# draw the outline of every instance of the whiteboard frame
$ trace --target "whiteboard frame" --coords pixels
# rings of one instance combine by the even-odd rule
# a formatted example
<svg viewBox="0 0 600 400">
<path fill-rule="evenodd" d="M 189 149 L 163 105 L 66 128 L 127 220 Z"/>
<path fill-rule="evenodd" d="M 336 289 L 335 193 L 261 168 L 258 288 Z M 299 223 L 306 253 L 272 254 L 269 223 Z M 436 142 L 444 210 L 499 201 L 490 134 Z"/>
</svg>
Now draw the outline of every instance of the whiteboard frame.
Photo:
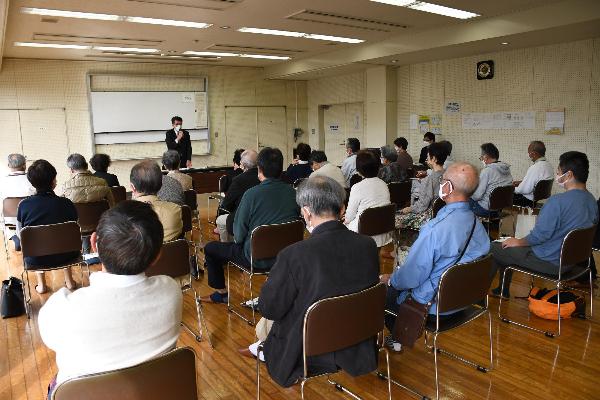
<svg viewBox="0 0 600 400">
<path fill-rule="evenodd" d="M 207 75 L 175 75 L 153 74 L 139 74 L 100 72 L 87 72 L 86 74 L 87 96 L 88 102 L 91 145 L 91 154 L 96 154 L 96 144 L 95 135 L 93 131 L 93 113 L 91 105 L 91 80 L 93 76 L 130 77 L 144 77 L 167 78 L 182 78 L 180 79 L 199 78 L 204 79 L 205 85 L 205 92 L 207 95 L 207 105 L 206 109 L 207 117 L 207 147 L 208 151 L 204 153 L 191 154 L 195 156 L 212 155 L 212 145 L 210 123 L 210 115 L 209 104 L 210 100 L 208 95 L 209 91 L 209 83 Z"/>
</svg>

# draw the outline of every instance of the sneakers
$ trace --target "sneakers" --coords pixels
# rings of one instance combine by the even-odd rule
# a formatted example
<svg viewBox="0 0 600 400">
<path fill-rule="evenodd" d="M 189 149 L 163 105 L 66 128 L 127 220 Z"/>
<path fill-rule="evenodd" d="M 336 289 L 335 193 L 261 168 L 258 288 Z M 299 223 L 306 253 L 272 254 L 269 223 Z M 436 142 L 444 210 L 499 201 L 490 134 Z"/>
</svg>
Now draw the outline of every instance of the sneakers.
<svg viewBox="0 0 600 400">
<path fill-rule="evenodd" d="M 386 336 L 384 340 L 384 345 L 389 348 L 395 352 L 400 352 L 402 351 L 402 347 L 401 343 L 397 342 L 392 339 L 392 336 Z"/>
<path fill-rule="evenodd" d="M 222 294 L 216 291 L 210 295 L 208 296 L 204 296 L 200 298 L 200 301 L 206 303 L 227 304 L 228 297 L 227 293 Z"/>
<path fill-rule="evenodd" d="M 241 303 L 240 305 L 249 308 L 254 308 L 255 311 L 258 311 L 258 305 L 259 297 L 256 297 L 252 299 Z"/>
</svg>

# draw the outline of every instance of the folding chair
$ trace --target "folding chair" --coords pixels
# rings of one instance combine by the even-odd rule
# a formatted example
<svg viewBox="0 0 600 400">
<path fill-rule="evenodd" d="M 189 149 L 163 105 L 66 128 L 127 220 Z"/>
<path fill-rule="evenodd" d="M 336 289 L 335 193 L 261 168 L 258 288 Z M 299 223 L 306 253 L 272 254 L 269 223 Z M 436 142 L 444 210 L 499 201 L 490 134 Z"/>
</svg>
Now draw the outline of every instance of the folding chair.
<svg viewBox="0 0 600 400">
<path fill-rule="evenodd" d="M 307 361 L 308 357 L 339 351 L 362 342 L 371 338 L 381 339 L 384 327 L 383 319 L 385 306 L 386 286 L 381 282 L 372 287 L 355 293 L 320 300 L 312 304 L 305 313 L 303 328 L 303 339 L 302 350 L 303 372 L 301 384 L 301 398 L 304 399 L 304 388 L 307 381 L 314 378 L 325 375 L 329 383 L 338 389 L 359 399 L 353 392 L 329 378 L 329 373 L 315 375 L 310 373 Z M 389 376 L 389 352 L 382 344 L 383 340 L 377 340 L 377 351 L 384 351 L 386 358 L 387 376 Z M 257 375 L 257 399 L 260 399 L 260 364 L 259 357 L 257 357 L 256 371 Z M 391 381 L 388 379 L 388 398 L 391 400 Z M 262 350 L 262 343 L 258 349 L 259 355 Z M 343 334 L 337 334 L 333 332 L 343 332 Z"/>
<path fill-rule="evenodd" d="M 116 204 L 126 200 L 127 195 L 126 190 L 126 188 L 122 186 L 113 186 L 115 187 L 110 187 L 115 203 Z"/>
<path fill-rule="evenodd" d="M 23 286 L 25 307 L 29 319 L 31 313 L 30 308 L 31 294 L 28 276 L 28 272 L 43 272 L 67 268 L 78 265 L 82 270 L 84 265 L 87 267 L 81 255 L 81 249 L 82 245 L 81 240 L 80 227 L 75 221 L 48 225 L 30 226 L 25 227 L 20 231 L 24 270 L 21 275 L 22 282 L 26 282 L 27 290 L 26 294 Z M 29 265 L 25 262 L 26 257 L 35 257 L 61 254 L 70 252 L 79 254 L 73 259 L 59 265 L 51 266 L 37 266 Z M 89 267 L 87 270 L 89 280 Z M 83 282 L 83 270 L 81 273 Z"/>
<path fill-rule="evenodd" d="M 544 180 L 538 181 L 534 187 L 533 196 L 534 209 L 537 208 L 538 202 L 547 199 L 551 196 L 551 193 L 554 181 L 552 178 L 548 180 Z"/>
<path fill-rule="evenodd" d="M 27 197 L 8 197 L 3 200 L 2 211 L 2 223 L 4 244 L 6 256 L 6 259 L 9 260 L 8 242 L 11 238 L 6 234 L 7 230 L 9 231 L 13 230 L 16 232 L 16 223 L 7 223 L 6 218 L 17 218 L 18 206 L 21 201 Z"/>
<path fill-rule="evenodd" d="M 200 225 L 197 199 L 197 195 L 195 191 L 192 189 L 193 190 L 188 190 L 184 191 L 184 204 L 191 208 L 193 219 L 197 223 L 198 229 Z"/>
<path fill-rule="evenodd" d="M 560 304 L 560 292 L 565 282 L 574 280 L 587 272 L 589 274 L 590 296 L 590 312 L 589 317 L 591 318 L 593 314 L 593 286 L 592 273 L 590 267 L 590 258 L 592 256 L 592 244 L 596 228 L 596 224 L 586 228 L 574 229 L 567 234 L 563 240 L 561 248 L 558 275 L 552 274 L 547 274 L 533 271 L 524 266 L 512 265 L 506 267 L 502 276 L 502 282 L 501 293 L 504 293 L 505 275 L 508 270 L 519 272 L 530 276 L 533 284 L 533 278 L 539 278 L 551 282 L 556 285 L 557 295 L 557 301 L 558 329 L 557 333 L 549 331 L 544 331 L 526 324 L 514 321 L 502 316 L 501 310 L 502 304 L 502 297 L 500 297 L 498 309 L 499 318 L 504 322 L 509 323 L 538 332 L 543 333 L 548 337 L 553 338 L 560 335 L 561 331 Z M 585 293 L 586 292 L 578 289 L 565 287 L 565 288 Z M 584 263 L 587 259 L 587 267 L 583 267 L 577 264 Z M 567 271 L 563 270 L 568 267 L 572 267 Z"/>
<path fill-rule="evenodd" d="M 438 285 L 436 302 L 437 306 L 435 318 L 428 318 L 425 328 L 425 338 L 427 346 L 428 333 L 433 335 L 433 346 L 428 346 L 434 352 L 435 381 L 436 385 L 436 400 L 439 396 L 438 353 L 443 354 L 474 367 L 479 371 L 485 373 L 493 369 L 492 317 L 488 307 L 488 292 L 493 279 L 493 261 L 489 254 L 482 258 L 467 263 L 454 265 L 445 271 L 442 275 Z M 489 366 L 485 367 L 438 347 L 437 340 L 439 334 L 463 326 L 485 314 L 488 314 L 489 350 Z M 440 314 L 463 309 L 448 318 L 440 319 Z M 485 300 L 482 307 L 481 300 Z"/>
<path fill-rule="evenodd" d="M 396 204 L 392 203 L 387 205 L 369 208 L 363 211 L 359 217 L 358 228 L 358 233 L 369 236 L 374 236 L 391 232 L 394 233 L 396 229 L 395 224 Z"/>
<path fill-rule="evenodd" d="M 502 219 L 509 215 L 502 213 L 503 209 L 512 207 L 513 203 L 514 190 L 514 186 L 510 185 L 511 186 L 502 186 L 494 188 L 490 196 L 489 211 L 488 217 L 480 217 L 480 220 L 487 225 L 487 231 L 489 237 L 490 235 L 490 226 L 493 221 L 497 221 L 500 223 Z M 491 214 L 492 212 L 496 212 L 497 216 L 492 218 Z"/>
<path fill-rule="evenodd" d="M 77 212 L 79 225 L 81 228 L 81 237 L 90 236 L 96 229 L 103 212 L 109 209 L 109 203 L 105 200 L 100 200 L 102 201 L 83 203 L 74 203 Z"/>
<path fill-rule="evenodd" d="M 58 385 L 51 395 L 51 400 L 111 400 L 116 399 L 139 400 L 162 400 L 166 399 L 189 400 L 198 400 L 197 393 L 195 355 L 192 349 L 188 347 L 175 349 L 165 354 L 131 367 L 72 378 Z"/>
<path fill-rule="evenodd" d="M 258 275 L 268 276 L 269 271 L 262 269 L 257 270 L 255 266 L 256 262 L 264 260 L 274 259 L 281 250 L 292 244 L 303 240 L 305 226 L 302 221 L 298 220 L 291 222 L 257 226 L 251 233 L 251 248 L 250 267 L 245 267 L 229 261 L 229 264 L 236 267 L 243 273 L 249 275 L 249 282 L 250 300 L 254 299 L 252 283 L 253 276 Z M 229 312 L 232 312 L 252 326 L 256 325 L 255 312 L 255 307 L 251 305 L 252 315 L 252 320 L 250 320 L 233 308 L 230 302 L 231 296 L 230 292 L 227 305 Z M 227 270 L 227 286 L 231 293 L 230 278 L 230 267 Z"/>
<path fill-rule="evenodd" d="M 192 212 L 188 205 L 181 206 L 182 224 L 182 236 L 193 249 L 193 253 L 192 257 L 195 259 L 196 265 L 199 271 L 203 273 L 204 269 L 198 261 L 198 243 L 193 239 L 193 235 Z M 198 275 L 197 279 L 198 281 L 199 277 Z"/>
<path fill-rule="evenodd" d="M 199 343 L 202 339 L 202 325 L 204 328 L 210 346 L 214 348 L 211 340 L 209 331 L 206 324 L 202 310 L 202 305 L 192 284 L 192 278 L 190 270 L 189 249 L 188 242 L 184 239 L 178 239 L 163 244 L 161 253 L 158 259 L 145 272 L 147 276 L 166 275 L 180 281 L 182 293 L 191 290 L 196 307 L 197 320 L 198 326 L 198 333 L 194 332 L 186 322 L 182 321 L 181 325 L 193 335 Z M 183 279 L 188 278 L 186 283 Z"/>
<path fill-rule="evenodd" d="M 388 188 L 390 193 L 390 201 L 396 204 L 399 209 L 401 209 L 410 205 L 411 197 L 411 189 L 412 181 L 408 180 L 403 182 L 392 182 L 388 184 Z"/>
<path fill-rule="evenodd" d="M 210 213 L 211 206 L 210 208 L 211 200 L 216 200 L 220 203 L 224 198 L 224 193 L 223 189 L 224 187 L 225 179 L 227 179 L 227 175 L 223 175 L 219 178 L 218 183 L 218 193 L 214 193 L 209 195 L 207 201 L 207 208 L 208 214 L 207 221 L 212 224 L 216 224 L 216 217 L 214 221 L 210 219 L 211 211 Z"/>
</svg>

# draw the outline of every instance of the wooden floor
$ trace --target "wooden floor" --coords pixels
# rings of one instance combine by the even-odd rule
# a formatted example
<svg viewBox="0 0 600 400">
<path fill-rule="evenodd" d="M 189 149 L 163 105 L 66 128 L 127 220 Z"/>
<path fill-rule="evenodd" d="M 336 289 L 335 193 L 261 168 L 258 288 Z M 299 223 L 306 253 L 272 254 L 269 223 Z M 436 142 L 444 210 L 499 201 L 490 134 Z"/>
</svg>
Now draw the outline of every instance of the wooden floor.
<svg viewBox="0 0 600 400">
<path fill-rule="evenodd" d="M 449 399 L 600 399 L 600 328 L 598 315 L 591 320 L 566 320 L 563 324 L 563 333 L 559 338 L 551 339 L 539 334 L 502 323 L 497 317 L 497 300 L 491 299 L 490 303 L 493 314 L 494 369 L 488 373 L 481 373 L 454 360 L 440 356 L 441 398 Z M 205 341 L 198 343 L 185 330 L 181 331 L 179 345 L 192 347 L 197 355 L 198 394 L 201 399 L 250 399 L 256 396 L 255 362 L 240 356 L 236 350 L 254 341 L 254 329 L 226 310 L 225 306 L 208 304 L 203 308 L 215 347 L 214 351 Z M 57 371 L 54 353 L 45 347 L 40 338 L 37 325 L 37 312 L 48 296 L 33 294 L 34 316 L 29 320 L 24 316 L 0 321 L 0 400 L 38 400 L 44 398 L 47 384 Z M 391 353 L 392 376 L 397 380 L 416 389 L 433 398 L 435 394 L 433 355 L 426 351 L 421 340 L 414 349 L 407 349 L 402 353 Z M 488 356 L 487 319 L 482 318 L 469 325 L 440 336 L 440 346 L 485 363 Z M 366 399 L 386 399 L 386 383 L 373 375 L 354 378 L 340 373 L 338 380 Z M 262 399 L 288 399 L 299 398 L 299 387 L 280 388 L 269 379 L 263 366 L 262 373 Z M 322 377 L 308 383 L 306 393 L 308 399 L 329 399 L 346 398 Z M 538 326 L 552 328 L 554 323 L 527 316 L 527 301 L 510 299 L 507 309 L 509 314 Z M 0 259 L 0 278 L 5 279 L 8 275 L 20 276 L 22 269 L 20 256 L 12 252 L 9 263 L 5 261 L 2 248 Z M 185 295 L 184 320 L 195 325 L 195 311 L 191 296 Z M 206 223 L 206 209 L 202 208 L 203 238 L 213 240 L 212 227 Z M 200 295 L 210 294 L 210 290 L 204 277 L 194 284 Z M 524 282 L 516 279 L 512 294 L 520 295 L 528 292 Z M 410 399 L 414 397 L 394 386 L 393 399 Z M 54 289 L 60 287 L 62 273 L 58 272 L 48 281 Z M 390 261 L 382 258 L 384 271 L 392 269 Z M 234 299 L 241 296 L 239 287 L 234 287 Z M 206 205 L 205 197 L 200 195 L 200 205 Z M 241 276 L 236 273 L 232 279 L 240 282 Z M 595 308 L 600 305 L 596 297 Z M 334 335 L 344 332 L 330 332 Z"/>
</svg>

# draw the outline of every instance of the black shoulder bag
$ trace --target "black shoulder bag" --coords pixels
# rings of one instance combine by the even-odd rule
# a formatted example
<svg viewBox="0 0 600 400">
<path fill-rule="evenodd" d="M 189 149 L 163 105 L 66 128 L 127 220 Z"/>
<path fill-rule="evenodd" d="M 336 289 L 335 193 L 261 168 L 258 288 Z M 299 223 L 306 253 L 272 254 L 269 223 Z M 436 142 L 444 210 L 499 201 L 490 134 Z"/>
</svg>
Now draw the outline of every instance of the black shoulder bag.
<svg viewBox="0 0 600 400">
<path fill-rule="evenodd" d="M 22 281 L 15 277 L 10 277 L 9 279 L 2 282 L 1 295 L 1 314 L 2 318 L 16 317 L 24 314 L 25 310 L 23 294 L 23 285 Z"/>
<path fill-rule="evenodd" d="M 435 292 L 433 297 L 428 303 L 424 304 L 417 302 L 410 293 L 402 303 L 398 305 L 397 316 L 395 320 L 392 334 L 393 340 L 407 347 L 413 347 L 415 342 L 422 336 L 431 305 L 436 294 Z M 470 234 L 459 256 L 453 265 L 455 265 L 461 260 L 464 255 L 472 237 L 476 224 L 476 218 L 475 216 Z"/>
</svg>

